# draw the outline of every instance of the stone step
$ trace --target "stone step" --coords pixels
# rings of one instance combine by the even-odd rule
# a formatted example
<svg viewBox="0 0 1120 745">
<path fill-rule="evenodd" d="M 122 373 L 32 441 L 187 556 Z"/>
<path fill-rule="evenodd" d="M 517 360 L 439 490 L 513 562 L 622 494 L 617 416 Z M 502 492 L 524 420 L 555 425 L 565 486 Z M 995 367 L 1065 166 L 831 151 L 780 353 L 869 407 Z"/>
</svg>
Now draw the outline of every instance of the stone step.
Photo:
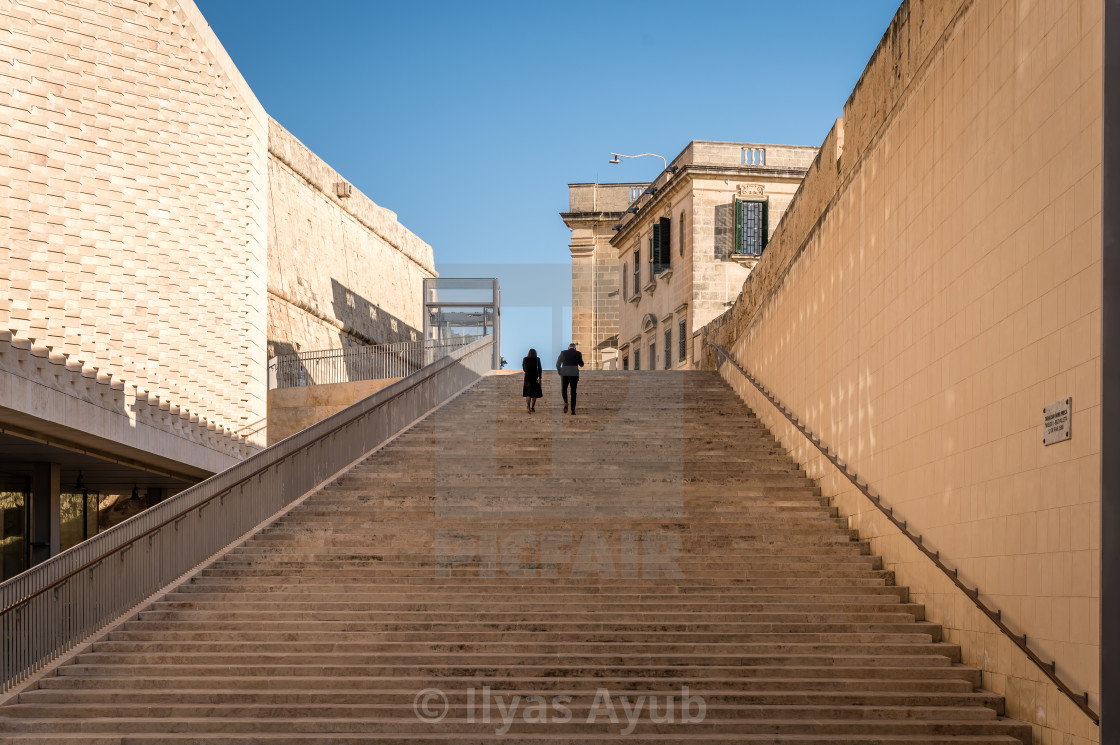
<svg viewBox="0 0 1120 745">
<path fill-rule="evenodd" d="M 93 701 L 55 703 L 41 700 L 13 705 L 9 714 L 23 718 L 52 718 L 70 719 L 87 717 L 184 719 L 189 718 L 228 718 L 268 720 L 305 719 L 339 720 L 385 718 L 404 719 L 415 716 L 411 699 L 377 703 L 367 701 L 332 702 L 232 703 L 224 701 L 209 703 L 189 703 L 171 699 L 162 702 L 144 701 Z M 952 719 L 959 721 L 997 721 L 995 710 L 975 705 L 975 700 L 956 705 L 923 706 L 907 701 L 892 705 L 873 705 L 845 702 L 840 705 L 815 702 L 811 705 L 719 703 L 705 699 L 705 718 L 721 722 L 761 720 L 794 720 L 813 718 L 819 721 L 879 721 Z M 484 708 L 476 691 L 473 704 L 468 704 L 465 695 L 457 696 L 444 721 L 466 723 L 471 718 L 481 719 Z M 595 719 L 595 691 L 577 692 L 567 704 L 577 720 Z M 515 696 L 522 700 L 532 694 L 501 694 L 508 713 Z M 491 700 L 490 716 L 501 721 L 501 710 Z M 630 693 L 627 700 L 636 703 L 638 694 Z M 666 713 L 664 700 L 656 703 Z"/>
<path fill-rule="evenodd" d="M 378 706 L 413 705 L 417 691 L 410 689 L 384 689 L 353 692 L 335 690 L 313 691 L 267 691 L 235 689 L 116 690 L 115 689 L 38 689 L 20 694 L 18 705 L 38 705 L 59 704 L 73 707 L 106 704 L 124 705 L 291 706 Z M 887 692 L 839 690 L 835 691 L 730 691 L 704 688 L 692 691 L 704 697 L 708 706 L 741 707 L 799 707 L 814 706 L 851 708 L 864 706 L 877 708 L 896 707 L 969 707 L 980 719 L 1003 714 L 1003 698 L 991 692 Z M 471 695 L 468 690 L 444 687 L 442 691 L 451 706 L 464 706 Z M 572 696 L 574 702 L 582 697 L 593 697 L 598 689 L 555 689 L 552 693 Z M 538 694 L 537 690 L 504 687 L 495 689 L 509 700 L 514 695 L 525 697 Z M 482 692 L 472 687 L 476 702 Z"/>
<path fill-rule="evenodd" d="M 406 630 L 349 631 L 343 639 L 320 643 L 322 636 L 318 631 L 274 630 L 194 630 L 153 629 L 143 623 L 131 622 L 125 629 L 111 632 L 105 644 L 117 642 L 153 642 L 173 651 L 177 642 L 245 643 L 268 642 L 291 648 L 291 643 L 297 642 L 309 649 L 326 647 L 344 649 L 350 646 L 407 645 L 441 646 L 454 644 L 456 649 L 466 649 L 497 642 L 504 646 L 556 648 L 560 645 L 580 645 L 613 644 L 618 649 L 631 645 L 654 646 L 664 649 L 694 645 L 700 646 L 760 643 L 873 642 L 938 641 L 940 627 L 930 623 L 880 624 L 784 624 L 742 625 L 745 630 L 683 631 L 588 630 L 581 628 L 562 630 L 471 629 L 470 636 L 454 634 L 454 628 Z"/>
<path fill-rule="evenodd" d="M 636 717 L 632 727 L 624 716 L 614 715 L 619 724 L 613 724 L 610 715 L 593 710 L 583 718 L 572 715 L 564 724 L 527 721 L 514 715 L 507 726 L 495 705 L 491 721 L 482 721 L 482 715 L 448 717 L 437 723 L 421 723 L 416 716 L 387 716 L 358 718 L 310 717 L 245 718 L 241 717 L 189 716 L 178 718 L 134 717 L 86 718 L 77 730 L 68 718 L 28 719 L 0 723 L 0 732 L 18 733 L 30 730 L 38 732 L 121 733 L 190 732 L 196 735 L 208 733 L 280 734 L 289 736 L 296 733 L 341 734 L 349 733 L 398 735 L 425 732 L 440 734 L 451 731 L 456 733 L 528 735 L 545 730 L 551 734 L 598 735 L 620 730 L 627 735 L 657 734 L 675 730 L 682 736 L 701 734 L 768 735 L 803 731 L 804 719 L 738 718 L 719 719 L 700 715 L 699 706 L 691 715 L 702 721 L 684 721 L 669 725 L 650 721 L 649 717 Z M 1008 720 L 978 718 L 910 717 L 814 720 L 816 732 L 841 736 L 854 734 L 915 735 L 947 729 L 958 735 L 1013 735 L 1025 726 Z M 675 716 L 688 716 L 676 710 Z M 596 719 L 587 721 L 592 712 Z"/>
<path fill-rule="evenodd" d="M 503 736 L 474 733 L 441 732 L 437 733 L 372 734 L 336 733 L 264 734 L 214 734 L 201 741 L 192 733 L 135 733 L 128 736 L 127 745 L 162 745 L 166 743 L 182 743 L 214 745 L 243 745 L 247 743 L 267 743 L 271 745 L 371 745 L 411 745 L 422 742 L 473 745 L 490 742 L 510 745 L 587 745 L 589 733 L 557 734 L 535 734 L 508 733 Z M 830 734 L 769 733 L 765 734 L 713 733 L 630 734 L 624 741 L 637 745 L 663 745 L 667 743 L 763 743 L 775 745 L 1020 745 L 1030 741 L 1009 735 L 963 735 L 950 728 L 942 726 L 949 734 L 925 733 L 917 735 L 903 735 L 870 733 Z M 75 745 L 123 745 L 118 734 L 101 735 L 94 733 L 67 734 L 55 733 L 22 733 L 5 740 L 11 745 Z M 612 734 L 604 727 L 595 740 L 604 741 L 617 739 L 622 736 Z"/>
<path fill-rule="evenodd" d="M 398 665 L 407 664 L 424 665 L 439 664 L 453 658 L 456 665 L 480 665 L 489 661 L 501 666 L 547 666 L 561 661 L 567 666 L 654 664 L 680 666 L 741 666 L 791 661 L 804 665 L 808 659 L 815 663 L 829 655 L 837 659 L 895 659 L 909 654 L 928 663 L 929 655 L 939 655 L 952 662 L 960 662 L 960 648 L 954 644 L 915 643 L 893 644 L 879 642 L 871 644 L 838 643 L 796 644 L 739 644 L 737 650 L 723 649 L 707 653 L 695 650 L 673 651 L 658 649 L 597 651 L 587 648 L 579 651 L 568 649 L 562 659 L 554 651 L 524 651 L 505 648 L 470 651 L 461 649 L 408 651 L 380 649 L 361 651 L 353 648 L 337 651 L 285 650 L 269 652 L 254 648 L 248 651 L 209 651 L 205 649 L 183 653 L 166 650 L 97 650 L 77 655 L 77 663 L 89 665 L 122 664 L 150 665 L 251 664 L 255 660 L 261 664 L 282 665 Z"/>
<path fill-rule="evenodd" d="M 434 582 L 421 584 L 381 583 L 371 578 L 365 582 L 342 579 L 334 581 L 276 582 L 255 577 L 251 579 L 240 577 L 215 578 L 210 576 L 196 579 L 177 588 L 175 595 L 252 594 L 271 595 L 277 593 L 289 593 L 311 596 L 334 594 L 364 593 L 388 600 L 423 597 L 442 597 L 447 594 L 462 596 L 483 595 L 487 597 L 539 595 L 582 597 L 604 595 L 625 598 L 656 593 L 667 598 L 694 599 L 725 598 L 767 590 L 778 592 L 790 592 L 812 588 L 824 592 L 877 590 L 891 587 L 883 578 L 867 577 L 840 579 L 833 577 L 818 577 L 757 579 L 747 578 L 736 584 L 711 584 L 674 586 L 656 589 L 645 583 L 601 583 L 585 586 L 525 583 L 519 585 L 503 582 L 477 583 L 460 583 Z M 888 591 L 905 593 L 905 587 Z M 163 599 L 173 597 L 170 592 Z"/>
<path fill-rule="evenodd" d="M 959 661 L 959 646 L 950 644 L 934 645 L 927 634 L 866 634 L 809 638 L 790 638 L 776 633 L 764 638 L 709 642 L 686 641 L 628 642 L 616 639 L 551 642 L 528 636 L 523 641 L 446 638 L 435 640 L 404 639 L 391 641 L 348 641 L 317 642 L 310 636 L 282 641 L 255 641 L 239 638 L 222 641 L 171 641 L 166 638 L 147 641 L 130 640 L 116 631 L 109 640 L 94 643 L 92 653 L 213 654 L 241 653 L 266 654 L 510 654 L 564 655 L 568 659 L 600 649 L 628 657 L 689 654 L 716 655 L 726 660 L 739 652 L 750 654 L 770 651 L 784 653 L 793 651 L 814 653 L 846 649 L 866 652 L 872 649 L 891 654 L 904 654 L 920 645 Z"/>
<path fill-rule="evenodd" d="M 750 691 L 829 692 L 856 690 L 894 693 L 917 692 L 925 693 L 944 692 L 969 693 L 979 687 L 980 672 L 963 668 L 916 668 L 916 675 L 888 674 L 890 670 L 872 669 L 881 675 L 871 676 L 856 668 L 830 669 L 781 668 L 774 675 L 732 678 L 675 676 L 671 678 L 608 676 L 485 677 L 480 675 L 406 676 L 383 677 L 368 675 L 350 677 L 334 674 L 327 676 L 258 676 L 251 679 L 252 690 L 340 690 L 349 692 L 390 689 L 408 689 L 417 692 L 434 687 L 480 688 L 530 690 L 540 694 L 560 693 L 575 687 L 606 688 L 613 691 L 639 690 L 680 691 L 682 684 L 694 689 L 740 692 Z M 246 690 L 250 678 L 232 677 L 227 673 L 207 675 L 196 670 L 173 678 L 146 669 L 142 674 L 99 676 L 57 675 L 39 681 L 39 689 L 92 689 L 162 691 L 191 690 Z"/>
</svg>

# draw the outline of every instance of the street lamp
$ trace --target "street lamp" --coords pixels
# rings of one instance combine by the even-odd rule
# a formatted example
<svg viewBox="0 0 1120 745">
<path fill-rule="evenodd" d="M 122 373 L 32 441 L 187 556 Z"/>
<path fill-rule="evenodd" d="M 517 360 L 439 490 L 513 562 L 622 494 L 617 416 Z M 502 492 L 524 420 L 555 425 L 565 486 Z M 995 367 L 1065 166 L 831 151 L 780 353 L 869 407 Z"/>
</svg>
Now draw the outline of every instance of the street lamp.
<svg viewBox="0 0 1120 745">
<path fill-rule="evenodd" d="M 664 166 L 664 170 L 668 170 L 668 165 L 665 157 L 654 153 L 644 153 L 637 155 L 627 155 L 615 153 L 612 152 L 612 159 L 608 162 L 612 164 L 618 164 L 622 162 L 618 158 L 635 158 L 646 157 L 648 156 L 661 158 Z"/>
</svg>

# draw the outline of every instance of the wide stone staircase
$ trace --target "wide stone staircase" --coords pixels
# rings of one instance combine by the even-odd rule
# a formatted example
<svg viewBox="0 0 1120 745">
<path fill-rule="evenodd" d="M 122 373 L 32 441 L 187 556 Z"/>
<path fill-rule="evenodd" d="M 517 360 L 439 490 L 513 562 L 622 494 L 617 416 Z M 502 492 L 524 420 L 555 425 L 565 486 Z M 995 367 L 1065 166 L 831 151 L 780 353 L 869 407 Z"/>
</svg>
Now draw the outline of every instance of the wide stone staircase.
<svg viewBox="0 0 1120 745">
<path fill-rule="evenodd" d="M 558 379 L 551 375 L 536 414 L 525 412 L 520 375 L 490 375 L 249 539 L 210 564 L 0 709 L 0 741 L 7 743 L 451 743 L 684 743 L 1029 743 L 1030 726 L 1002 717 L 1003 699 L 982 689 L 979 670 L 960 664 L 960 653 L 899 586 L 726 384 L 713 372 L 585 373 L 576 416 L 561 415 Z"/>
</svg>

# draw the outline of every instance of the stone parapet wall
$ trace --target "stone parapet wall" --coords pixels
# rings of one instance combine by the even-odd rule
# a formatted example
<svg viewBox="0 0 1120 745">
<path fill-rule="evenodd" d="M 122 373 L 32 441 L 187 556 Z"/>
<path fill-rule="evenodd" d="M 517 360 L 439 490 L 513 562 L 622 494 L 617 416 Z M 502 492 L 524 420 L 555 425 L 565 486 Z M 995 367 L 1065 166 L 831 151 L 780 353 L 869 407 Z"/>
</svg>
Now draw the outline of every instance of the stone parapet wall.
<svg viewBox="0 0 1120 745">
<path fill-rule="evenodd" d="M 270 446 L 336 413 L 398 381 L 400 377 L 326 384 L 269 390 L 268 395 L 268 437 Z"/>
<path fill-rule="evenodd" d="M 1057 674 L 1099 708 L 1100 611 L 1102 10 L 1098 0 L 1031 4 L 946 0 L 903 3 L 734 307 L 705 327 L 702 339 L 722 344 L 889 503 L 908 526 L 1016 629 L 1044 659 L 1056 659 Z M 736 371 L 724 367 L 725 374 L 822 486 L 927 612 L 963 650 L 964 662 L 983 668 L 985 686 L 1007 697 L 1008 715 L 1033 723 L 1037 742 L 1099 742 L 1099 729 L 996 629 L 969 609 L 971 603 L 881 519 L 879 511 L 755 397 Z M 1042 444 L 1042 407 L 1067 396 L 1073 399 L 1073 439 L 1047 447 Z"/>
<path fill-rule="evenodd" d="M 764 143 L 748 143 L 693 140 L 671 163 L 680 166 L 698 164 L 729 167 L 742 166 L 765 166 L 775 168 L 788 168 L 803 169 L 809 167 L 816 155 L 816 148 L 808 146 L 779 145 Z"/>
<path fill-rule="evenodd" d="M 268 278 L 268 328 L 269 356 L 359 344 L 377 344 L 418 339 L 422 328 L 422 279 L 436 275 L 432 248 L 399 223 L 394 213 L 379 206 L 352 186 L 348 197 L 340 197 L 335 187 L 346 180 L 273 120 L 269 121 Z"/>
</svg>

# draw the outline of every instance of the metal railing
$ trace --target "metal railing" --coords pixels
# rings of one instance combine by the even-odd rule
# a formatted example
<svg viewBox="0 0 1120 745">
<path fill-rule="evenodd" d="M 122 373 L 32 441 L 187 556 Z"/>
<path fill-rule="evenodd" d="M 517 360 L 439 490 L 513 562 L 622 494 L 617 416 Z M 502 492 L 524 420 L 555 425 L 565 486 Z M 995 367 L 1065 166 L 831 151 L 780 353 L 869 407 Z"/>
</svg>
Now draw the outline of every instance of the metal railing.
<svg viewBox="0 0 1120 745">
<path fill-rule="evenodd" d="M 924 542 L 922 534 L 916 534 L 908 528 L 908 522 L 895 514 L 894 508 L 884 503 L 881 496 L 874 493 L 867 481 L 861 478 L 835 451 L 824 445 L 820 439 L 746 369 L 723 346 L 705 341 L 716 353 L 718 371 L 720 359 L 726 360 L 784 416 L 864 496 L 950 580 L 1017 647 L 1024 653 L 1051 682 L 1096 724 L 1100 724 L 1100 715 L 1090 707 L 1088 692 L 1077 693 L 1057 674 L 1056 661 L 1045 661 L 1029 647 L 1026 633 L 1016 634 L 1002 617 L 1002 610 L 993 608 L 980 598 L 980 587 L 970 588 L 960 579 L 958 567 L 950 568 L 940 556 L 939 550 L 933 550 Z"/>
<path fill-rule="evenodd" d="M 477 341 L 482 336 L 468 336 L 449 340 L 428 340 L 303 352 L 272 357 L 268 363 L 268 388 L 272 389 L 380 379 L 402 378 L 458 349 Z"/>
<path fill-rule="evenodd" d="M 0 587 L 0 693 L 9 690 L 104 626 L 202 563 L 281 510 L 482 377 L 492 369 L 492 337 L 486 336 L 277 444 L 5 582 Z"/>
</svg>

